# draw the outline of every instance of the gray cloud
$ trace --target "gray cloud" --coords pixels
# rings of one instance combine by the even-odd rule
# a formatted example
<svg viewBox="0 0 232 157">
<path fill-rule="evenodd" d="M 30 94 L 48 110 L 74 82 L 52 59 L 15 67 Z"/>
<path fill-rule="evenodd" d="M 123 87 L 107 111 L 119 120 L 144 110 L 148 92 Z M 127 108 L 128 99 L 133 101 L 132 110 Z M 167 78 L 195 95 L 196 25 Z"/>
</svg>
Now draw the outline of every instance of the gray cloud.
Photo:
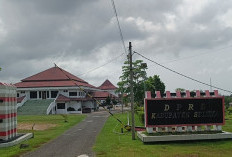
<svg viewBox="0 0 232 157">
<path fill-rule="evenodd" d="M 22 79 L 53 66 L 54 62 L 76 75 L 79 75 L 97 67 L 124 52 L 121 42 L 114 13 L 111 5 L 111 1 L 105 0 L 71 0 L 67 1 L 63 0 L 0 0 L 0 65 L 3 69 L 0 73 L 0 80 L 6 82 L 17 82 Z M 167 61 L 193 55 L 197 55 L 210 50 L 216 50 L 224 47 L 228 47 L 232 42 L 232 25 L 231 21 L 232 9 L 230 1 L 187 1 L 179 0 L 175 1 L 163 0 L 149 0 L 145 1 L 133 0 L 117 0 L 115 2 L 126 45 L 126 47 L 131 40 L 133 44 L 133 49 L 142 53 L 151 58 Z M 178 62 L 172 64 L 173 67 L 179 67 L 180 71 L 188 73 L 190 68 L 194 76 L 202 75 L 203 79 L 207 80 L 209 75 L 213 75 L 221 82 L 228 82 L 227 78 L 231 76 L 223 70 L 220 70 L 211 64 L 207 56 L 202 56 L 201 66 L 207 66 L 206 70 L 198 72 L 200 67 L 196 67 L 197 62 L 181 61 L 185 68 Z M 82 76 L 85 79 L 91 83 L 99 85 L 107 78 L 111 79 L 114 84 L 116 84 L 121 73 L 121 67 L 126 56 L 122 56 L 111 64 L 92 72 Z M 172 78 L 161 71 L 157 71 L 165 81 L 169 90 L 175 89 L 175 86 L 181 87 L 183 85 L 176 83 L 180 80 L 175 77 Z M 150 67 L 149 75 L 157 74 L 151 69 L 158 68 L 149 63 Z M 225 54 L 220 57 L 232 58 L 228 48 Z M 224 70 L 232 66 L 228 62 L 223 64 Z M 214 70 L 218 71 L 218 75 L 226 77 L 219 77 L 214 75 Z M 195 83 L 191 82 L 189 88 L 194 88 Z M 135 55 L 135 58 L 140 59 L 139 57 Z M 184 88 L 188 87 L 185 83 Z"/>
</svg>

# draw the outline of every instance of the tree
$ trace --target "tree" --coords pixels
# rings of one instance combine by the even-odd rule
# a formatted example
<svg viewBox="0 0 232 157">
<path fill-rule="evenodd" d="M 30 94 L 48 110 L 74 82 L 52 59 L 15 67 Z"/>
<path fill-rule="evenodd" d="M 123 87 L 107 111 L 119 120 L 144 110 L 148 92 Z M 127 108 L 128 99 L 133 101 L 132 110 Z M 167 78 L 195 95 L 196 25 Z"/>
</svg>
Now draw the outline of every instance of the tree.
<svg viewBox="0 0 232 157">
<path fill-rule="evenodd" d="M 183 92 L 187 91 L 183 88 L 176 88 L 175 92 L 176 91 L 177 92 L 178 91 Z"/>
<path fill-rule="evenodd" d="M 224 99 L 224 101 L 226 108 L 229 108 L 229 105 L 232 101 L 232 97 L 230 96 L 225 96 Z"/>
<path fill-rule="evenodd" d="M 138 103 L 143 102 L 144 88 L 144 81 L 146 78 L 146 71 L 147 67 L 145 63 L 144 64 L 142 60 L 137 60 L 133 62 L 132 61 L 133 71 L 133 87 L 135 98 L 134 96 L 135 103 Z M 117 91 L 119 93 L 125 94 L 127 95 L 124 100 L 127 101 L 128 101 L 128 97 L 130 94 L 130 83 L 129 79 L 130 75 L 130 70 L 129 61 L 125 61 L 124 64 L 124 66 L 122 68 L 122 74 L 120 77 L 120 82 L 117 83 L 118 87 L 119 87 Z"/>
<path fill-rule="evenodd" d="M 155 91 L 161 91 L 159 92 L 164 93 L 165 91 L 165 85 L 161 80 L 159 77 L 159 75 L 155 75 L 152 77 L 150 76 L 145 82 L 146 90 L 148 91 L 152 91 L 150 92 L 155 93 Z"/>
<path fill-rule="evenodd" d="M 112 99 L 112 104 L 115 105 L 119 102 L 115 100 L 115 98 Z"/>
<path fill-rule="evenodd" d="M 103 104 L 103 106 L 110 106 L 111 104 L 111 98 L 108 96 L 105 100 Z"/>
</svg>

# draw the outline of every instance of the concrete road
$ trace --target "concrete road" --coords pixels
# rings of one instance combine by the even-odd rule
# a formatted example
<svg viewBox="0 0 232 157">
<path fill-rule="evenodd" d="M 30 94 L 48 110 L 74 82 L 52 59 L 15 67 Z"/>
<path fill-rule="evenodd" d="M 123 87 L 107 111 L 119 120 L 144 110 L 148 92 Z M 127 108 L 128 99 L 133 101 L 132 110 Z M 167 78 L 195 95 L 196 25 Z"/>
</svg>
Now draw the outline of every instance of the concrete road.
<svg viewBox="0 0 232 157">
<path fill-rule="evenodd" d="M 41 146 L 40 148 L 33 152 L 30 152 L 22 156 L 25 157 L 77 157 L 84 154 L 88 155 L 89 157 L 93 157 L 95 156 L 92 150 L 92 148 L 95 142 L 96 138 L 96 137 L 103 127 L 106 120 L 109 115 L 110 114 L 104 111 L 100 111 L 98 112 L 94 112 L 90 114 L 88 114 L 87 118 L 72 128 L 67 131 L 63 134 L 54 140 Z"/>
</svg>

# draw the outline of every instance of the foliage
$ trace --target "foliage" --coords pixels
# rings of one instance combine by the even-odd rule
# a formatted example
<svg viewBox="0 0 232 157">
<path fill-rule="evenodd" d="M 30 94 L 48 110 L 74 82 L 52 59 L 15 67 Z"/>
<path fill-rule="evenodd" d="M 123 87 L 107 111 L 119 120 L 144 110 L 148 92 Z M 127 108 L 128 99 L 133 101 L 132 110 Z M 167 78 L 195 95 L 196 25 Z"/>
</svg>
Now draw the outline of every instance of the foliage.
<svg viewBox="0 0 232 157">
<path fill-rule="evenodd" d="M 176 91 L 184 92 L 187 91 L 183 88 L 176 88 L 175 92 Z"/>
<path fill-rule="evenodd" d="M 159 143 L 155 144 L 153 143 L 145 144 L 138 139 L 134 140 L 131 139 L 131 132 L 125 132 L 125 134 L 117 134 L 111 130 L 114 130 L 120 133 L 120 126 L 116 120 L 110 116 L 102 130 L 98 136 L 94 148 L 93 148 L 97 156 L 102 157 L 109 157 L 107 156 L 114 157 L 141 157 L 139 156 L 146 157 L 177 157 L 175 156 L 182 157 L 202 157 L 206 156 L 211 157 L 230 157 L 232 153 L 232 144 L 231 140 L 206 141 L 189 141 L 165 143 Z M 223 130 L 228 131 L 232 131 L 232 120 L 227 120 L 225 126 L 223 126 Z M 120 120 L 126 122 L 126 114 L 124 114 L 120 116 Z"/>
<path fill-rule="evenodd" d="M 143 103 L 144 97 L 144 92 L 147 91 L 155 92 L 156 91 L 161 91 L 163 94 L 165 90 L 165 85 L 161 80 L 158 75 L 154 75 L 152 78 L 151 76 L 147 78 L 147 76 L 146 71 L 147 67 L 145 62 L 144 64 L 142 60 L 136 60 L 136 61 L 132 63 L 133 67 L 133 84 L 134 98 L 135 104 L 139 105 L 140 107 Z M 122 76 L 120 76 L 120 82 L 117 84 L 119 88 L 118 88 L 117 92 L 122 93 L 124 93 L 128 96 L 123 100 L 127 102 L 128 102 L 128 98 L 130 95 L 130 71 L 129 62 L 125 60 L 124 65 L 122 68 Z"/>
<path fill-rule="evenodd" d="M 231 103 L 232 101 L 232 97 L 230 96 L 225 96 L 224 99 L 225 97 L 224 101 L 225 99 L 225 105 L 227 109 L 229 107 L 229 103 Z"/>
<path fill-rule="evenodd" d="M 114 99 L 116 98 L 114 98 L 111 100 L 113 105 L 115 105 L 119 102 Z"/>
<path fill-rule="evenodd" d="M 87 116 L 83 115 L 68 115 L 69 122 L 68 123 L 64 123 L 64 118 L 59 115 L 49 115 L 37 116 L 39 115 L 34 116 L 30 115 L 31 116 L 25 115 L 20 115 L 16 118 L 18 118 L 18 124 L 31 124 L 32 127 L 34 123 L 37 124 L 54 124 L 57 126 L 47 129 L 49 130 L 34 130 L 34 138 L 24 141 L 23 144 L 28 144 L 29 146 L 30 147 L 24 149 L 20 149 L 19 144 L 11 147 L 4 148 L 0 148 L 0 156 L 3 157 L 7 157 L 20 156 L 24 153 L 29 151 L 33 151 L 43 144 L 53 139 L 54 139 L 63 133 L 68 129 L 80 122 Z M 18 133 L 28 133 L 32 132 L 32 130 L 18 130 Z"/>
<path fill-rule="evenodd" d="M 72 107 L 68 107 L 67 110 L 68 111 L 77 111 Z"/>
<path fill-rule="evenodd" d="M 140 90 L 144 88 L 143 83 L 144 79 L 146 79 L 146 70 L 147 68 L 144 64 L 142 60 L 137 60 L 132 63 L 133 69 L 133 87 L 135 98 L 135 102 L 137 102 L 141 101 L 141 96 L 139 95 L 145 95 L 143 94 L 144 90 Z M 122 68 L 122 74 L 120 77 L 120 82 L 117 84 L 119 88 L 118 88 L 117 92 L 121 93 L 125 93 L 127 95 L 125 99 L 127 99 L 124 101 L 128 101 L 128 98 L 130 94 L 130 70 L 129 61 L 125 61 L 124 64 L 124 66 Z"/>
<path fill-rule="evenodd" d="M 111 98 L 108 96 L 105 100 L 103 104 L 103 106 L 110 106 L 111 104 Z"/>
<path fill-rule="evenodd" d="M 165 85 L 161 80 L 159 77 L 159 75 L 155 75 L 152 77 L 150 76 L 145 82 L 147 92 L 148 91 L 152 91 L 150 92 L 155 93 L 155 91 L 161 91 L 159 92 L 164 93 L 165 91 Z"/>
<path fill-rule="evenodd" d="M 232 107 L 229 107 L 227 110 L 229 115 L 232 114 Z"/>
</svg>

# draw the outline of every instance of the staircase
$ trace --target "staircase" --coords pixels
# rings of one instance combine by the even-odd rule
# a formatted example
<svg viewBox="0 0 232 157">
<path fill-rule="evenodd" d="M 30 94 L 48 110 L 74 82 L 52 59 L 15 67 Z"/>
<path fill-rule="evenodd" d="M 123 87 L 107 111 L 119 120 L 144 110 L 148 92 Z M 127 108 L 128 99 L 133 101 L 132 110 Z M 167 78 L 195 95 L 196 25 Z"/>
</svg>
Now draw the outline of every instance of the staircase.
<svg viewBox="0 0 232 157">
<path fill-rule="evenodd" d="M 46 115 L 47 109 L 50 104 L 55 100 L 53 99 L 45 99 L 43 100 L 27 100 L 25 104 L 17 109 L 18 116 L 19 115 Z"/>
</svg>

